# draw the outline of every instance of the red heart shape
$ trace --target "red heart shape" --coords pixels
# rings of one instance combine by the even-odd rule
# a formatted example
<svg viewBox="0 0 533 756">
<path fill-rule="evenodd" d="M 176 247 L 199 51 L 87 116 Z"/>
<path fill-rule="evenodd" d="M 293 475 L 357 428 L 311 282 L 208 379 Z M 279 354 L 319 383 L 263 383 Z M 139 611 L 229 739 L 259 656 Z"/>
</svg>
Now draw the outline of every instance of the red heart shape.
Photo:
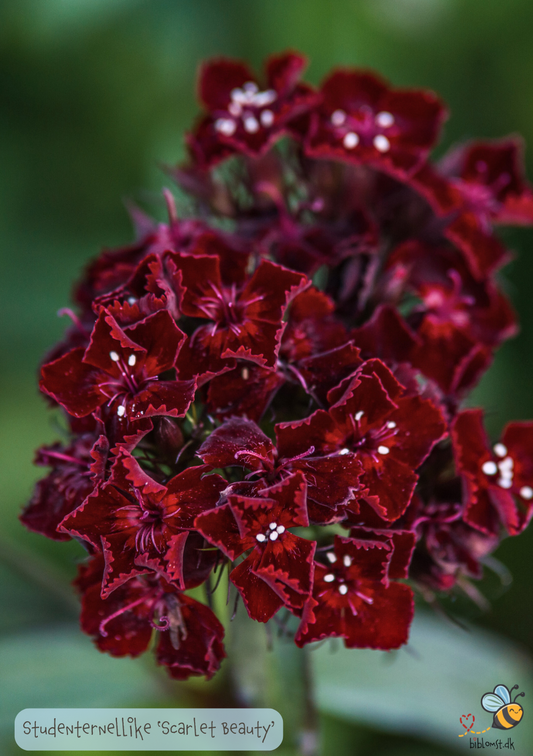
<svg viewBox="0 0 533 756">
<path fill-rule="evenodd" d="M 460 722 L 464 728 L 468 731 L 472 729 L 475 722 L 475 716 L 470 713 L 466 715 L 462 715 L 460 718 Z M 463 720 L 466 720 L 466 725 L 465 723 Z"/>
</svg>

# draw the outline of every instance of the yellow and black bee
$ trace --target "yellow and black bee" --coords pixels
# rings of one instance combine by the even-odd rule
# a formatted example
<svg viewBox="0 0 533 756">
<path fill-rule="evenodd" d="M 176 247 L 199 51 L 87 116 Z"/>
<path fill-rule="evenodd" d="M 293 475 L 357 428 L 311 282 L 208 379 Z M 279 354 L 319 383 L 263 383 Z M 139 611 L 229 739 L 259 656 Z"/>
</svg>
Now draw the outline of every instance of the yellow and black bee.
<svg viewBox="0 0 533 756">
<path fill-rule="evenodd" d="M 511 702 L 511 692 L 520 686 L 514 685 L 510 690 L 504 685 L 500 684 L 495 687 L 493 692 L 484 694 L 481 700 L 481 704 L 484 709 L 489 712 L 494 712 L 493 727 L 504 730 L 512 728 L 519 724 L 523 716 L 523 707 L 515 702 L 517 698 L 526 695 L 522 692 L 517 694 Z"/>
</svg>

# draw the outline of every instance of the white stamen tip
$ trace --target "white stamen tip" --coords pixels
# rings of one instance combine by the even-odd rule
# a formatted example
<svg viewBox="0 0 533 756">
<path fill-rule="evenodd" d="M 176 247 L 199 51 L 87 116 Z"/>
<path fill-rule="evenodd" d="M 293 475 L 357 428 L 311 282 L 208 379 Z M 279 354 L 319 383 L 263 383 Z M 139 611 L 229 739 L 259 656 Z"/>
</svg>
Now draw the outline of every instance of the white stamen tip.
<svg viewBox="0 0 533 756">
<path fill-rule="evenodd" d="M 324 581 L 330 583 L 328 582 L 333 582 L 335 579 L 335 575 L 330 573 L 331 574 L 326 574 L 324 577 Z"/>
<path fill-rule="evenodd" d="M 512 487 L 512 479 L 506 478 L 500 478 L 498 481 L 498 485 L 504 489 L 508 489 Z"/>
<path fill-rule="evenodd" d="M 506 446 L 502 443 L 498 443 L 494 445 L 494 451 L 497 456 L 502 457 L 506 457 L 508 451 Z"/>
<path fill-rule="evenodd" d="M 533 498 L 533 488 L 532 488 L 528 486 L 525 486 L 520 489 L 520 496 L 525 499 L 529 500 Z"/>
<path fill-rule="evenodd" d="M 259 123 L 255 117 L 250 115 L 244 118 L 244 128 L 246 132 L 252 134 L 258 131 L 260 127 Z"/>
<path fill-rule="evenodd" d="M 348 555 L 344 555 L 343 559 L 343 563 L 345 567 L 350 567 L 352 563 L 352 558 Z"/>
<path fill-rule="evenodd" d="M 117 409 L 117 415 L 120 417 L 124 416 L 126 411 L 125 407 L 123 405 L 119 405 Z"/>
<path fill-rule="evenodd" d="M 127 301 L 131 305 L 135 304 L 137 300 L 135 297 L 131 296 L 132 297 L 129 297 Z"/>
<path fill-rule="evenodd" d="M 350 453 L 350 450 L 348 448 L 344 448 L 339 451 L 340 456 L 341 455 L 345 455 Z"/>
<path fill-rule="evenodd" d="M 378 453 L 384 455 L 389 453 L 390 451 L 389 447 L 383 446 L 382 445 L 377 447 L 379 448 L 377 449 Z"/>
<path fill-rule="evenodd" d="M 241 373 L 242 379 L 244 380 L 248 380 L 249 378 L 249 370 L 247 367 L 243 367 Z"/>
<path fill-rule="evenodd" d="M 274 121 L 274 114 L 271 110 L 267 109 L 262 111 L 260 115 L 260 121 L 263 126 L 268 128 L 272 126 Z"/>
<path fill-rule="evenodd" d="M 342 595 L 346 595 L 348 591 L 348 587 L 344 584 L 340 584 L 338 589 L 340 594 Z"/>
<path fill-rule="evenodd" d="M 275 530 L 277 528 L 277 524 L 275 522 L 271 522 L 273 523 L 270 523 L 269 527 L 271 530 Z"/>
<path fill-rule="evenodd" d="M 378 126 L 384 128 L 388 128 L 394 124 L 394 117 L 391 113 L 386 111 L 383 111 L 378 113 L 375 120 Z"/>
<path fill-rule="evenodd" d="M 256 535 L 256 540 L 261 543 L 265 541 L 266 540 L 266 536 L 260 533 L 261 534 Z"/>
<path fill-rule="evenodd" d="M 276 531 L 272 531 L 270 534 L 270 540 L 273 541 L 277 540 L 278 538 L 278 532 Z"/>
<path fill-rule="evenodd" d="M 259 92 L 253 96 L 252 104 L 258 107 L 264 107 L 269 105 L 274 102 L 277 98 L 277 92 L 274 90 L 265 90 L 267 91 Z"/>
<path fill-rule="evenodd" d="M 390 148 L 390 143 L 387 137 L 383 135 L 376 135 L 373 140 L 373 144 L 376 150 L 383 153 L 387 152 Z"/>
<path fill-rule="evenodd" d="M 285 527 L 282 525 L 278 525 L 276 529 L 276 532 L 281 535 L 281 534 L 285 532 Z"/>
<path fill-rule="evenodd" d="M 242 110 L 241 105 L 238 103 L 240 102 L 232 101 L 228 107 L 228 110 L 231 115 L 235 117 L 239 117 L 241 114 Z"/>
<path fill-rule="evenodd" d="M 396 423 L 393 421 L 389 421 L 387 424 L 387 428 L 389 429 L 393 429 L 396 428 Z"/>
<path fill-rule="evenodd" d="M 259 90 L 258 86 L 255 82 L 251 81 L 250 82 L 246 82 L 243 86 L 243 90 L 247 93 L 252 94 L 256 94 Z"/>
<path fill-rule="evenodd" d="M 365 411 L 361 410 L 357 412 L 354 417 L 355 417 L 356 422 L 359 422 L 363 416 Z"/>
<path fill-rule="evenodd" d="M 345 122 L 346 118 L 346 114 L 342 109 L 337 109 L 332 113 L 331 118 L 331 123 L 335 126 L 341 126 Z"/>
<path fill-rule="evenodd" d="M 346 149 L 354 149 L 359 143 L 359 136 L 354 132 L 348 132 L 343 139 L 343 144 Z"/>
<path fill-rule="evenodd" d="M 498 469 L 496 463 L 492 461 L 486 461 L 482 466 L 482 470 L 485 474 L 489 475 L 493 475 L 497 473 Z"/>
<path fill-rule="evenodd" d="M 109 354 L 110 357 L 112 361 L 117 362 L 118 362 L 120 358 L 117 352 L 113 351 L 112 350 Z"/>
<path fill-rule="evenodd" d="M 498 465 L 499 469 L 502 470 L 512 470 L 514 466 L 514 460 L 510 457 L 505 457 Z"/>
<path fill-rule="evenodd" d="M 214 126 L 217 131 L 226 136 L 231 136 L 235 133 L 236 127 L 236 123 L 234 120 L 221 118 L 216 120 Z"/>
<path fill-rule="evenodd" d="M 132 367 L 136 364 L 136 356 L 135 354 L 131 354 L 128 359 L 128 365 Z"/>
<path fill-rule="evenodd" d="M 337 557 L 335 553 L 333 552 L 328 552 L 327 551 L 326 556 L 329 562 L 333 564 L 334 563 L 337 561 Z"/>
</svg>

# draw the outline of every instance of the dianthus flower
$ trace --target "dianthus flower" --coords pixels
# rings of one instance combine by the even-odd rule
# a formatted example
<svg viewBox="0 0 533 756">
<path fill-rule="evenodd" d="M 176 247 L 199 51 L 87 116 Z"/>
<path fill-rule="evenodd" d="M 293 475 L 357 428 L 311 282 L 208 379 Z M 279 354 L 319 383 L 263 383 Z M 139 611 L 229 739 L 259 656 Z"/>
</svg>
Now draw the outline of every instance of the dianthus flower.
<svg viewBox="0 0 533 756">
<path fill-rule="evenodd" d="M 36 463 L 50 468 L 20 518 L 28 528 L 59 541 L 76 538 L 89 553 L 75 583 L 82 600 L 81 626 L 101 650 L 116 656 L 143 654 L 155 633 L 155 656 L 174 679 L 214 675 L 224 658 L 224 627 L 212 610 L 213 587 L 228 566 L 229 588 L 251 618 L 265 624 L 283 612 L 294 617 L 292 636 L 297 646 L 337 636 L 350 648 L 395 649 L 408 641 L 416 589 L 425 598 L 461 590 L 473 596 L 485 562 L 503 537 L 521 533 L 533 515 L 533 422 L 511 422 L 493 447 L 484 432 L 482 410 L 462 407 L 466 396 L 490 364 L 495 350 L 517 331 L 516 318 L 502 288 L 499 270 L 510 256 L 494 232 L 494 225 L 533 223 L 533 192 L 521 169 L 521 144 L 516 138 L 459 145 L 436 164 L 429 161 L 447 112 L 433 92 L 397 89 L 370 71 L 334 70 L 317 91 L 301 81 L 305 59 L 291 51 L 269 59 L 259 79 L 242 62 L 219 58 L 202 65 L 198 84 L 203 114 L 187 135 L 188 163 L 170 171 L 198 213 L 181 217 L 170 191 L 165 190 L 169 222 L 156 223 L 133 209 L 138 236 L 133 245 L 103 252 L 87 269 L 74 291 L 75 308 L 64 339 L 50 352 L 41 369 L 41 390 L 66 420 L 66 438 L 38 450 Z M 197 600 L 204 585 L 207 604 Z"/>
</svg>

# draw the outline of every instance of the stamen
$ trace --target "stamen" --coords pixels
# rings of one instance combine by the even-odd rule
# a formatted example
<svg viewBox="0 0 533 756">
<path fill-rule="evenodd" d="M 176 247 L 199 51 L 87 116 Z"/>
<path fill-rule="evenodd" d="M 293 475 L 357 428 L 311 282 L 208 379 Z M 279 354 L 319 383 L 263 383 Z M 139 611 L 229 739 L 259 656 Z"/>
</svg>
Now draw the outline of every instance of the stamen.
<svg viewBox="0 0 533 756">
<path fill-rule="evenodd" d="M 281 525 L 280 525 L 278 526 L 277 526 L 276 530 L 278 534 L 283 534 L 281 533 L 285 532 L 285 526 Z"/>
<path fill-rule="evenodd" d="M 111 351 L 109 354 L 110 357 L 112 361 L 117 362 L 118 362 L 120 358 L 117 352 L 115 351 Z"/>
<path fill-rule="evenodd" d="M 348 555 L 344 555 L 343 559 L 343 563 L 345 567 L 350 567 L 352 563 L 352 558 Z"/>
<path fill-rule="evenodd" d="M 278 538 L 278 532 L 276 531 L 272 531 L 270 534 L 270 540 L 273 541 L 277 540 Z"/>
<path fill-rule="evenodd" d="M 241 115 L 242 111 L 241 105 L 237 102 L 236 101 L 232 101 L 228 107 L 228 110 L 231 115 L 235 117 L 239 117 Z"/>
<path fill-rule="evenodd" d="M 277 528 L 277 524 L 274 522 L 273 522 L 269 524 L 269 528 L 272 530 L 275 530 Z"/>
<path fill-rule="evenodd" d="M 328 583 L 331 582 L 333 582 L 335 579 L 335 575 L 331 573 L 324 575 L 324 581 Z"/>
<path fill-rule="evenodd" d="M 241 375 L 243 380 L 245 380 L 245 381 L 249 379 L 249 370 L 247 367 L 243 367 L 241 371 Z"/>
<path fill-rule="evenodd" d="M 131 305 L 135 304 L 137 301 L 136 297 L 130 296 L 127 301 Z"/>
<path fill-rule="evenodd" d="M 337 109 L 332 113 L 331 118 L 331 123 L 335 126 L 341 126 L 345 122 L 346 118 L 346 114 L 342 109 Z"/>
<path fill-rule="evenodd" d="M 339 451 L 339 455 L 345 455 L 350 453 L 350 450 L 348 448 L 344 448 Z"/>
<path fill-rule="evenodd" d="M 514 461 L 511 457 L 507 457 L 501 461 L 498 465 L 498 466 L 501 471 L 508 470 L 512 470 L 514 466 Z"/>
<path fill-rule="evenodd" d="M 124 416 L 126 411 L 126 409 L 124 405 L 119 405 L 117 409 L 117 415 L 120 417 Z"/>
<path fill-rule="evenodd" d="M 506 457 L 506 456 L 508 452 L 507 448 L 504 444 L 500 443 L 496 443 L 493 448 L 496 455 L 500 457 Z"/>
<path fill-rule="evenodd" d="M 379 454 L 385 455 L 389 453 L 390 451 L 389 447 L 380 445 L 382 446 L 378 446 L 377 450 Z"/>
<path fill-rule="evenodd" d="M 330 563 L 334 564 L 337 560 L 337 557 L 335 553 L 333 552 L 327 552 L 326 555 L 326 557 Z"/>
<path fill-rule="evenodd" d="M 215 129 L 221 133 L 226 136 L 231 136 L 235 133 L 237 124 L 234 120 L 221 118 L 216 120 L 214 125 Z"/>
<path fill-rule="evenodd" d="M 383 128 L 388 128 L 393 125 L 395 120 L 393 115 L 390 112 L 384 111 L 378 113 L 375 119 L 377 125 Z"/>
<path fill-rule="evenodd" d="M 136 356 L 135 354 L 131 354 L 128 359 L 128 365 L 132 367 L 136 364 Z"/>
<path fill-rule="evenodd" d="M 498 485 L 504 489 L 508 489 L 512 487 L 512 479 L 506 478 L 500 478 L 498 481 Z"/>
<path fill-rule="evenodd" d="M 266 536 L 260 533 L 261 534 L 256 535 L 256 540 L 261 543 L 265 541 L 266 540 Z"/>
<path fill-rule="evenodd" d="M 396 423 L 393 421 L 389 421 L 387 424 L 387 428 L 392 429 L 396 428 Z"/>
<path fill-rule="evenodd" d="M 495 475 L 498 471 L 498 469 L 496 463 L 492 461 L 486 461 L 482 466 L 482 470 L 485 474 L 490 475 Z"/>
<path fill-rule="evenodd" d="M 532 488 L 528 486 L 525 486 L 520 489 L 520 496 L 524 499 L 529 500 L 533 498 L 533 488 Z"/>
<path fill-rule="evenodd" d="M 243 86 L 243 90 L 248 94 L 256 94 L 259 90 L 258 86 L 255 82 L 251 81 L 250 82 L 246 82 Z"/>
<path fill-rule="evenodd" d="M 348 587 L 344 584 L 340 584 L 338 588 L 340 594 L 342 595 L 346 595 L 348 591 Z"/>
<path fill-rule="evenodd" d="M 361 410 L 357 412 L 354 417 L 355 417 L 355 421 L 358 422 L 360 421 L 364 414 L 364 411 Z"/>
<path fill-rule="evenodd" d="M 255 133 L 259 130 L 260 126 L 255 116 L 249 115 L 244 118 L 244 128 L 247 133 Z"/>
<path fill-rule="evenodd" d="M 376 135 L 373 140 L 373 145 L 378 151 L 383 153 L 388 151 L 390 148 L 390 143 L 387 137 L 383 135 Z"/>
<path fill-rule="evenodd" d="M 274 114 L 271 110 L 267 109 L 262 111 L 260 115 L 260 119 L 261 123 L 264 127 L 268 128 L 272 126 L 274 121 Z"/>
<path fill-rule="evenodd" d="M 359 143 L 359 136 L 354 132 L 348 132 L 343 139 L 343 144 L 346 149 L 354 149 Z"/>
</svg>

